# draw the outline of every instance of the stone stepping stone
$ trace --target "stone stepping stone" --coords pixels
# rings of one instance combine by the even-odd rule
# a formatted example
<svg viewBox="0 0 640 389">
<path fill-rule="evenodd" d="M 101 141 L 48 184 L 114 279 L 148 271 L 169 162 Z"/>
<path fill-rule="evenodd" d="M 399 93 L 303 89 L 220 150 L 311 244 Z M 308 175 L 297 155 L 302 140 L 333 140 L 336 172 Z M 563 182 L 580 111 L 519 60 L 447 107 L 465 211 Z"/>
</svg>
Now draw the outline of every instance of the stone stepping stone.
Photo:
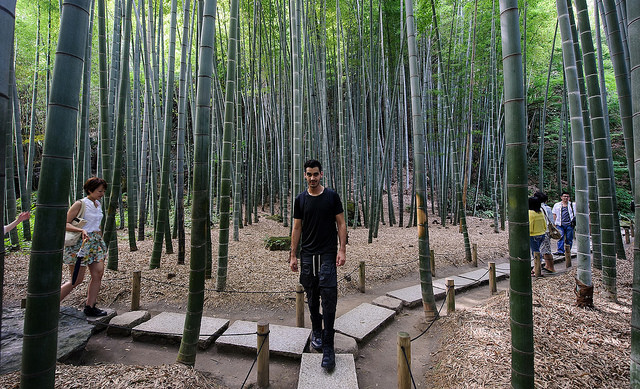
<svg viewBox="0 0 640 389">
<path fill-rule="evenodd" d="M 336 331 L 352 337 L 356 339 L 356 341 L 361 342 L 388 321 L 393 319 L 396 313 L 395 311 L 377 306 L 368 303 L 364 303 L 336 319 L 334 327 Z"/>
<path fill-rule="evenodd" d="M 181 313 L 163 312 L 145 322 L 134 327 L 131 332 L 133 339 L 139 341 L 158 342 L 167 341 L 171 343 L 180 343 L 184 330 L 184 323 L 186 314 Z M 198 341 L 198 345 L 201 349 L 205 349 L 229 326 L 229 320 L 203 316 L 201 321 L 200 336 Z"/>
<path fill-rule="evenodd" d="M 328 372 L 321 367 L 322 354 L 315 354 L 305 353 L 302 356 L 298 382 L 298 389 L 313 389 L 320 388 L 343 389 L 358 389 L 358 385 L 354 357 L 350 354 L 336 354 L 336 367 L 332 372 Z"/>
<path fill-rule="evenodd" d="M 148 311 L 130 311 L 112 318 L 107 329 L 107 334 L 111 336 L 129 336 L 131 333 L 131 329 L 135 327 L 144 322 L 148 321 L 151 317 Z"/>
<path fill-rule="evenodd" d="M 454 281 L 454 287 L 456 291 L 461 291 L 466 289 L 473 285 L 474 281 L 470 279 L 457 276 L 453 276 L 434 280 L 433 283 L 434 287 L 438 286 L 437 287 L 445 291 L 444 295 L 446 296 L 446 279 L 451 277 Z"/>
<path fill-rule="evenodd" d="M 482 283 L 484 282 L 488 282 L 489 278 L 489 276 L 488 269 L 479 269 L 459 275 L 460 277 L 475 281 Z M 497 272 L 496 277 L 498 277 L 498 273 Z"/>
<path fill-rule="evenodd" d="M 402 309 L 403 305 L 403 301 L 399 299 L 393 297 L 385 296 L 380 296 L 372 301 L 372 304 L 385 308 L 393 310 L 399 313 Z"/>
<path fill-rule="evenodd" d="M 496 273 L 498 276 L 498 273 L 507 274 L 507 275 L 510 274 L 510 263 L 508 262 L 504 262 L 506 263 L 497 264 L 496 267 Z"/>
<path fill-rule="evenodd" d="M 386 293 L 387 296 L 402 300 L 404 305 L 410 307 L 414 307 L 422 303 L 422 298 L 421 285 L 419 284 L 414 286 L 413 286 Z M 434 285 L 433 289 L 434 293 L 436 299 L 444 298 L 447 289 L 443 289 Z"/>
<path fill-rule="evenodd" d="M 269 346 L 270 354 L 280 355 L 288 357 L 301 358 L 311 333 L 311 329 L 270 324 L 269 329 Z M 237 320 L 216 340 L 216 345 L 223 348 L 228 348 L 241 349 L 248 351 L 257 352 L 257 322 Z M 251 334 L 249 335 L 234 335 L 236 334 Z"/>
</svg>

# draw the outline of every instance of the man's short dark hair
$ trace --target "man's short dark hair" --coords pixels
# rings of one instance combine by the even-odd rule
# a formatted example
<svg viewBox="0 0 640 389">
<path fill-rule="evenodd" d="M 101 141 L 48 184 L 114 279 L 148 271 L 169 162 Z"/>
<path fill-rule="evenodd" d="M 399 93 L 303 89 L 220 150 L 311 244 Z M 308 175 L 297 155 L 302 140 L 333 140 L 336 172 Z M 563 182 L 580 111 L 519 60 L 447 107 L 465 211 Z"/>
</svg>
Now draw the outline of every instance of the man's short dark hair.
<svg viewBox="0 0 640 389">
<path fill-rule="evenodd" d="M 535 192 L 534 196 L 538 198 L 538 200 L 539 198 L 541 203 L 546 203 L 548 200 L 548 198 L 547 194 L 541 191 L 536 191 L 538 192 Z"/>
<path fill-rule="evenodd" d="M 563 190 L 561 194 L 561 196 L 565 195 L 565 194 L 571 197 L 571 193 L 567 190 Z"/>
<path fill-rule="evenodd" d="M 321 173 L 322 171 L 322 167 L 321 163 L 318 160 L 312 159 L 305 161 L 303 168 L 304 167 L 305 172 L 307 168 L 313 168 L 317 167 Z"/>
<path fill-rule="evenodd" d="M 539 198 L 535 196 L 533 196 L 528 198 L 528 209 L 536 212 L 540 212 L 541 209 L 540 208 L 541 202 Z"/>
<path fill-rule="evenodd" d="M 106 191 L 107 187 L 107 183 L 104 179 L 96 177 L 91 177 L 84 183 L 83 188 L 85 192 L 87 195 L 99 188 L 102 185 Z"/>
</svg>

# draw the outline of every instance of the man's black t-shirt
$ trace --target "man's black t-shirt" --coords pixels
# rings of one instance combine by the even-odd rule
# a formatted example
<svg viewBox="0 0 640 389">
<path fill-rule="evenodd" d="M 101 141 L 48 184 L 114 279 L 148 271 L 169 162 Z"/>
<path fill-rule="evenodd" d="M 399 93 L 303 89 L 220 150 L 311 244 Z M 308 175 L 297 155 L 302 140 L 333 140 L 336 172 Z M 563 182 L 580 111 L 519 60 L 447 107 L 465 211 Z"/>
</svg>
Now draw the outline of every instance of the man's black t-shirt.
<svg viewBox="0 0 640 389">
<path fill-rule="evenodd" d="M 325 187 L 323 192 L 319 195 L 315 196 L 310 195 L 306 190 L 297 196 L 294 203 L 294 208 L 293 217 L 296 219 L 302 219 L 301 252 L 305 254 L 320 254 L 337 253 L 337 245 L 338 243 L 336 221 L 335 216 L 344 212 L 342 204 L 339 195 L 334 191 Z"/>
</svg>

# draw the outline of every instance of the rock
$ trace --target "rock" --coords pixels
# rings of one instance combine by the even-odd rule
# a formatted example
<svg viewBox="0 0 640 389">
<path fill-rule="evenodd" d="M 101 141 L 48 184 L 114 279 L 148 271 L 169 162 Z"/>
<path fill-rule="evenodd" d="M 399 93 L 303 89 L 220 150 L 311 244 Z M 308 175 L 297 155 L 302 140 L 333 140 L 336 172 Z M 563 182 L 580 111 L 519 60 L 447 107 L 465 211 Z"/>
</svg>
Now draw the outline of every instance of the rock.
<svg viewBox="0 0 640 389">
<path fill-rule="evenodd" d="M 64 361 L 70 358 L 76 354 L 83 351 L 92 333 L 93 326 L 87 323 L 85 314 L 72 307 L 61 307 L 58 325 L 58 340 L 57 361 Z M 25 310 L 18 308 L 4 308 L 2 312 L 2 322 L 0 359 L 2 363 L 0 366 L 0 374 L 5 374 L 14 371 L 20 370 L 22 354 L 23 327 Z"/>
</svg>

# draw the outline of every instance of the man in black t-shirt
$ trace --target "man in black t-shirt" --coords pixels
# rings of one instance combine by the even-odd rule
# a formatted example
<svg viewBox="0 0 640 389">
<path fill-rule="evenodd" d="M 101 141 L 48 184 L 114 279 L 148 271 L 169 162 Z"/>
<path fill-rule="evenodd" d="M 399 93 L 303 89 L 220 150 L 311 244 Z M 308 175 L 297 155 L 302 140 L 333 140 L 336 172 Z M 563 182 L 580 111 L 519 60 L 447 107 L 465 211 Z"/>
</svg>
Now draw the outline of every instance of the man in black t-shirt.
<svg viewBox="0 0 640 389">
<path fill-rule="evenodd" d="M 292 271 L 298 271 L 298 264 L 296 253 L 299 242 L 301 246 L 300 257 L 301 266 L 300 281 L 307 295 L 312 327 L 311 346 L 318 351 L 323 351 L 322 367 L 330 371 L 335 368 L 334 335 L 334 325 L 337 301 L 337 283 L 336 266 L 344 265 L 346 258 L 346 243 L 347 233 L 343 207 L 340 198 L 336 192 L 319 184 L 323 175 L 321 163 L 316 160 L 309 160 L 304 165 L 306 180 L 309 188 L 297 196 L 294 202 L 293 218 L 294 218 L 291 240 L 290 267 Z M 321 298 L 322 300 L 322 315 L 319 311 Z"/>
</svg>

